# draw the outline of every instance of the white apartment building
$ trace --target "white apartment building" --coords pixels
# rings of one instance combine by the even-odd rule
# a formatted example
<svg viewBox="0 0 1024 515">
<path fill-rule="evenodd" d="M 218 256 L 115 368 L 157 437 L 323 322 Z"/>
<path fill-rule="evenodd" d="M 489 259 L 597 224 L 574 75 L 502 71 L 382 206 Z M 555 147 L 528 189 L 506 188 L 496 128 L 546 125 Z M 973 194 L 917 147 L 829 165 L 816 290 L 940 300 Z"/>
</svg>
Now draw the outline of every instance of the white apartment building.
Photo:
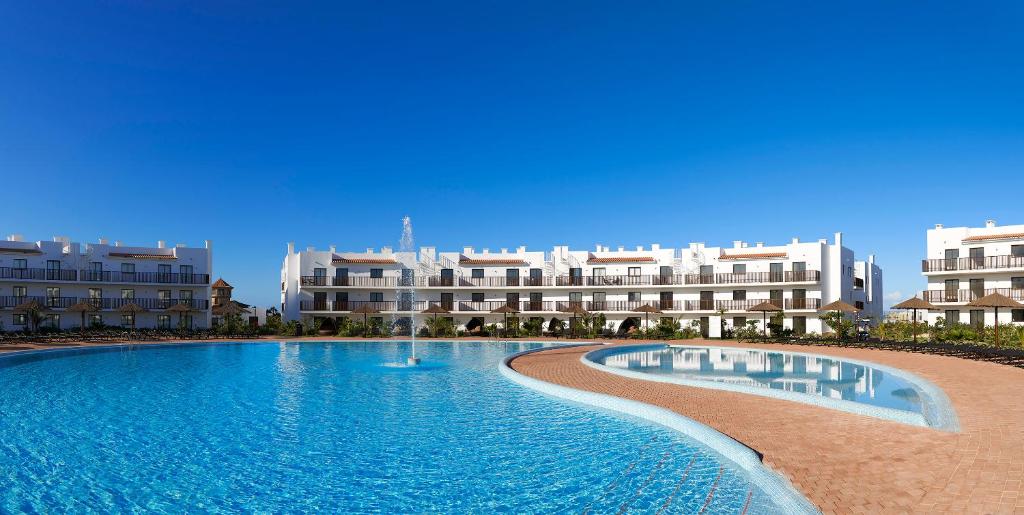
<svg viewBox="0 0 1024 515">
<path fill-rule="evenodd" d="M 325 317 L 363 319 L 349 313 L 365 305 L 376 309 L 381 322 L 418 313 L 433 303 L 447 309 L 456 327 L 471 329 L 481 324 L 500 323 L 504 316 L 490 311 L 505 305 L 516 308 L 520 322 L 533 317 L 544 319 L 546 329 L 552 318 L 569 319 L 562 310 L 574 306 L 605 315 L 611 329 L 620 334 L 644 322 L 644 314 L 633 311 L 646 303 L 663 311 L 650 317 L 652 326 L 661 317 L 671 317 L 686 326 L 697 320 L 705 336 L 720 336 L 723 317 L 726 327 L 741 327 L 749 319 L 761 321 L 761 314 L 746 311 L 760 302 L 771 300 L 784 309 L 784 326 L 799 333 L 827 331 L 818 317 L 818 307 L 839 299 L 862 308 L 861 317 L 872 323 L 881 321 L 882 274 L 873 257 L 857 262 L 853 251 L 843 245 L 841 232 L 832 241 L 802 242 L 795 238 L 788 244 L 773 246 L 735 241 L 731 247 L 710 247 L 698 242 L 680 249 L 664 248 L 657 244 L 628 250 L 598 245 L 592 250 L 575 250 L 558 245 L 549 252 L 502 248 L 496 252 L 465 247 L 460 251 L 438 252 L 432 247 L 423 247 L 417 252 L 396 252 L 387 247 L 356 252 L 339 252 L 335 249 L 297 251 L 290 243 L 281 270 L 282 313 L 285 320 L 309 321 Z M 413 285 L 413 293 L 398 294 L 399 285 Z M 426 316 L 418 315 L 417 327 Z"/>
<path fill-rule="evenodd" d="M 984 227 L 944 227 L 940 224 L 927 231 L 927 256 L 922 262 L 922 271 L 929 284 L 922 297 L 940 307 L 942 311 L 929 313 L 929 322 L 933 323 L 940 318 L 961 323 L 994 325 L 996 313 L 991 309 L 972 308 L 966 305 L 970 301 L 991 293 L 1000 293 L 1019 302 L 1024 302 L 1024 225 L 999 226 L 992 220 L 987 220 Z M 1024 310 L 1012 310 L 1010 313 L 1001 312 L 1000 323 L 1024 323 Z"/>
<path fill-rule="evenodd" d="M 131 326 L 133 315 L 119 313 L 119 307 L 131 302 L 146 310 L 134 316 L 136 328 L 177 327 L 179 314 L 165 311 L 175 304 L 188 303 L 194 311 L 183 315 L 185 323 L 194 328 L 208 328 L 210 324 L 210 275 L 212 267 L 212 247 L 208 240 L 203 248 L 191 248 L 181 244 L 169 248 L 162 240 L 154 247 L 123 246 L 120 241 L 110 244 L 105 238 L 94 244 L 71 242 L 67 237 L 55 237 L 50 241 L 25 242 L 20 235 L 12 235 L 0 242 L 0 321 L 5 331 L 25 329 L 28 325 L 27 315 L 15 311 L 16 306 L 33 299 L 45 308 L 43 327 L 78 328 L 81 323 L 81 313 L 67 313 L 67 308 L 83 300 L 92 303 L 98 310 L 85 315 L 88 325 L 100 322 L 108 326 Z"/>
</svg>

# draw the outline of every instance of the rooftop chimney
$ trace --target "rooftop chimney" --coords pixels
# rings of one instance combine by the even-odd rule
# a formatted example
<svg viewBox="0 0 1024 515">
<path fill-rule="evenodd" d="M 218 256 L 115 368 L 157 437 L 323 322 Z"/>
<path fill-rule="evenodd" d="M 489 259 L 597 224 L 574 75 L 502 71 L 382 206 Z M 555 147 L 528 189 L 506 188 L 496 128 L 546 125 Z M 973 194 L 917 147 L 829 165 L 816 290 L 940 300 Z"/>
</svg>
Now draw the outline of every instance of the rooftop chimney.
<svg viewBox="0 0 1024 515">
<path fill-rule="evenodd" d="M 390 246 L 386 246 L 381 248 L 381 253 L 387 255 L 392 253 L 392 249 Z"/>
<path fill-rule="evenodd" d="M 336 246 L 334 245 L 330 245 L 329 248 L 330 252 L 335 253 L 336 251 Z"/>
<path fill-rule="evenodd" d="M 206 249 L 211 249 L 212 247 L 212 240 L 207 240 L 204 240 L 204 245 Z"/>
<path fill-rule="evenodd" d="M 287 244 L 288 254 L 294 254 L 295 250 L 295 244 L 294 242 L 290 242 Z"/>
<path fill-rule="evenodd" d="M 733 243 L 734 248 L 738 249 L 741 248 L 742 248 L 743 242 L 740 240 L 734 240 Z"/>
<path fill-rule="evenodd" d="M 107 238 L 105 238 L 101 237 L 100 239 L 99 237 L 98 243 L 102 245 L 107 245 L 109 241 Z"/>
<path fill-rule="evenodd" d="M 935 224 L 935 229 L 943 229 L 943 224 Z"/>
<path fill-rule="evenodd" d="M 517 248 L 517 253 L 525 253 L 527 248 L 526 246 L 521 246 Z"/>
<path fill-rule="evenodd" d="M 598 243 L 597 245 L 596 243 L 595 250 L 597 252 L 601 252 L 602 250 L 602 244 Z"/>
<path fill-rule="evenodd" d="M 655 243 L 651 245 L 651 249 L 652 251 L 656 251 L 660 250 L 660 244 Z"/>
<path fill-rule="evenodd" d="M 792 244 L 799 244 L 800 242 L 799 238 L 797 237 L 793 237 L 791 241 Z"/>
<path fill-rule="evenodd" d="M 315 251 L 315 247 L 313 246 L 307 246 L 306 251 L 310 253 L 311 253 Z"/>
<path fill-rule="evenodd" d="M 186 248 L 187 246 L 186 244 L 182 243 L 176 243 L 175 247 L 178 248 Z"/>
<path fill-rule="evenodd" d="M 754 246 L 759 248 L 764 246 L 764 242 L 756 242 Z"/>
<path fill-rule="evenodd" d="M 636 251 L 638 252 L 642 252 L 644 249 L 642 245 L 638 245 L 637 247 L 636 245 Z"/>
<path fill-rule="evenodd" d="M 482 250 L 482 254 L 489 254 L 489 248 L 483 248 Z"/>
<path fill-rule="evenodd" d="M 23 236 L 20 234 L 12 234 L 7 237 L 8 242 L 9 241 L 15 242 L 19 242 L 23 240 Z"/>
<path fill-rule="evenodd" d="M 474 253 L 474 248 L 471 246 L 467 246 L 463 248 L 463 254 L 470 254 Z"/>
<path fill-rule="evenodd" d="M 366 248 L 366 252 L 364 253 L 371 254 L 375 253 L 375 252 L 374 248 L 370 247 L 371 248 Z"/>
<path fill-rule="evenodd" d="M 986 220 L 986 228 L 993 228 L 997 225 L 996 224 L 995 220 L 991 219 L 987 219 L 989 220 Z"/>
<path fill-rule="evenodd" d="M 157 248 L 162 249 L 166 248 L 166 242 L 163 240 L 158 240 L 157 244 Z"/>
<path fill-rule="evenodd" d="M 506 254 L 508 253 L 508 249 L 506 248 L 500 248 L 501 255 L 502 254 Z"/>
<path fill-rule="evenodd" d="M 842 236 L 842 232 L 836 232 L 834 236 L 835 238 L 835 244 L 838 246 L 842 246 L 843 242 L 841 241 L 843 240 Z"/>
<path fill-rule="evenodd" d="M 618 252 L 623 252 L 624 250 L 624 246 L 618 246 Z"/>
<path fill-rule="evenodd" d="M 114 246 L 117 247 L 121 247 L 122 243 L 120 240 L 118 240 L 114 242 Z"/>
</svg>

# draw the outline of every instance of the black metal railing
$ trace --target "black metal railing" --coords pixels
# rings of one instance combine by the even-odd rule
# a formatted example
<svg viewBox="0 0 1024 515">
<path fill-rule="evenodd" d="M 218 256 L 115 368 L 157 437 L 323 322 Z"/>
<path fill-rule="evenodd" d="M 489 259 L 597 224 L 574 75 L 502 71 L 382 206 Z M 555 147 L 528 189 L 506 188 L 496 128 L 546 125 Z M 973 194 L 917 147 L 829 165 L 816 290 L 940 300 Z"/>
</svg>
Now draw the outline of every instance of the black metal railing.
<svg viewBox="0 0 1024 515">
<path fill-rule="evenodd" d="M 973 290 L 969 289 L 949 290 L 927 290 L 922 293 L 922 298 L 928 302 L 941 303 L 964 303 L 969 302 L 990 294 L 997 293 L 1001 294 L 1019 302 L 1024 301 L 1024 289 L 1010 288 L 993 288 L 995 289 Z"/>
<path fill-rule="evenodd" d="M 188 274 L 156 272 L 134 272 L 81 270 L 79 276 L 81 281 L 88 282 L 156 283 L 161 284 L 187 284 L 204 285 L 209 284 L 209 274 Z"/>
<path fill-rule="evenodd" d="M 804 271 L 764 272 L 732 273 L 698 274 L 686 274 L 685 279 L 685 284 L 693 285 L 712 284 L 734 284 L 767 283 L 808 282 L 820 282 L 820 271 L 812 270 Z"/>
<path fill-rule="evenodd" d="M 1024 256 L 1004 255 L 998 255 L 996 256 L 974 257 L 969 257 L 945 259 L 926 259 L 922 260 L 922 272 L 933 272 L 967 270 L 982 270 L 995 269 L 1024 268 Z"/>
<path fill-rule="evenodd" d="M 77 270 L 50 269 L 42 268 L 20 268 L 0 267 L 0 279 L 29 280 L 60 281 L 76 281 L 78 276 Z"/>
</svg>

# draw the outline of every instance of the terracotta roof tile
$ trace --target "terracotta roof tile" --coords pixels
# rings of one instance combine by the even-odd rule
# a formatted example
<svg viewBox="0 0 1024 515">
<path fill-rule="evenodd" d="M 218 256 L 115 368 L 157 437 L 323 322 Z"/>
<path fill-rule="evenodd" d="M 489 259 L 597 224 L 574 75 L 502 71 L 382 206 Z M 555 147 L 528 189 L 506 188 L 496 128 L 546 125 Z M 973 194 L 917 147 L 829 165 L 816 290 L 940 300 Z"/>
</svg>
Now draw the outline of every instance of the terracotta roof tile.
<svg viewBox="0 0 1024 515">
<path fill-rule="evenodd" d="M 971 236 L 963 238 L 963 241 L 974 241 L 997 240 L 1020 239 L 1024 239 L 1024 233 L 1004 233 L 1000 234 L 982 235 Z"/>
<path fill-rule="evenodd" d="M 504 258 L 468 258 L 470 257 L 460 255 L 459 262 L 462 265 L 527 265 L 526 261 L 520 258 L 514 258 L 510 257 Z"/>
<path fill-rule="evenodd" d="M 159 254 L 137 253 L 112 252 L 108 253 L 110 257 L 137 259 L 167 259 L 172 260 L 177 258 L 172 254 Z"/>
<path fill-rule="evenodd" d="M 598 257 L 593 254 L 590 254 L 587 261 L 589 263 L 597 264 L 616 263 L 652 263 L 656 262 L 655 258 L 650 256 L 614 256 Z"/>
<path fill-rule="evenodd" d="M 787 252 L 763 252 L 760 253 L 721 254 L 719 257 L 720 260 L 743 259 L 759 259 L 782 258 L 787 258 Z"/>
<path fill-rule="evenodd" d="M 393 258 L 376 257 L 372 258 L 366 257 L 346 257 L 335 255 L 332 258 L 332 263 L 361 264 L 396 264 L 397 260 Z"/>
<path fill-rule="evenodd" d="M 234 288 L 220 277 L 216 282 L 211 285 L 211 287 L 216 288 Z"/>
</svg>

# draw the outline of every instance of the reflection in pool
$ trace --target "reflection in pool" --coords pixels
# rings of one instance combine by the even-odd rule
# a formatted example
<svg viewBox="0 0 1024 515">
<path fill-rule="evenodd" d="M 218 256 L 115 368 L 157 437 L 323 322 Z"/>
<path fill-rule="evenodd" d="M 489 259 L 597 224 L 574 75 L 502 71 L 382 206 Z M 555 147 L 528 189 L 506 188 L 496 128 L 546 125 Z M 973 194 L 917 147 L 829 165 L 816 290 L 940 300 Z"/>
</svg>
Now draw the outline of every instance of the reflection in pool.
<svg viewBox="0 0 1024 515">
<path fill-rule="evenodd" d="M 955 420 L 947 420 L 948 403 L 937 388 L 907 373 L 879 365 L 825 356 L 754 349 L 699 347 L 668 347 L 659 345 L 604 350 L 588 355 L 590 360 L 611 369 L 641 374 L 644 378 L 751 393 L 805 402 L 932 427 L 955 426 Z"/>
</svg>

